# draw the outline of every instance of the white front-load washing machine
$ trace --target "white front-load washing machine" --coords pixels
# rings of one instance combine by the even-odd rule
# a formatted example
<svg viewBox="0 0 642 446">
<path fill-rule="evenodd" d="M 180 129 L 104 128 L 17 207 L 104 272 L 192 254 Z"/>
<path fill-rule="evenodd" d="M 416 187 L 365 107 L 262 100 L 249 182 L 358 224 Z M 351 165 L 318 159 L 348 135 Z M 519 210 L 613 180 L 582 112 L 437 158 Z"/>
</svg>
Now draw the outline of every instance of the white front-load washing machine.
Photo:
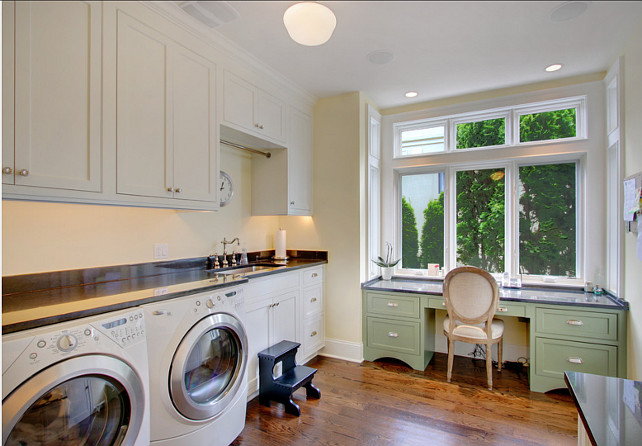
<svg viewBox="0 0 642 446">
<path fill-rule="evenodd" d="M 142 306 L 145 312 L 148 330 L 148 349 L 151 397 L 151 445 L 174 446 L 225 446 L 232 442 L 244 428 L 247 402 L 247 337 L 243 322 L 244 312 L 243 286 L 235 286 L 195 294 Z"/>
<path fill-rule="evenodd" d="M 17 332 L 2 336 L 2 444 L 6 446 L 47 445 L 79 446 L 84 445 L 116 445 L 149 446 L 149 381 L 144 314 L 141 308 L 133 308 Z"/>
</svg>

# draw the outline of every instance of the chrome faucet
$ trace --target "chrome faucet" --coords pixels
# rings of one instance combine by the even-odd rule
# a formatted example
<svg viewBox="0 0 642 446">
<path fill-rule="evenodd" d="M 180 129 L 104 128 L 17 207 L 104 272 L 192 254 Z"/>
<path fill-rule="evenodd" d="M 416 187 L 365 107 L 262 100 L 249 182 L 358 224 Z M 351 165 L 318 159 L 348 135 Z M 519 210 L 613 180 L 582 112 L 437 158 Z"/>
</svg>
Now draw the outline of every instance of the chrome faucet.
<svg viewBox="0 0 642 446">
<path fill-rule="evenodd" d="M 240 241 L 238 237 L 237 237 L 231 241 L 227 241 L 225 237 L 224 236 L 224 240 L 221 242 L 224 246 L 223 251 L 223 264 L 222 262 L 223 267 L 227 267 L 228 265 L 226 247 L 229 244 L 233 244 L 235 241 L 240 247 Z M 233 265 L 237 262 L 233 261 Z"/>
</svg>

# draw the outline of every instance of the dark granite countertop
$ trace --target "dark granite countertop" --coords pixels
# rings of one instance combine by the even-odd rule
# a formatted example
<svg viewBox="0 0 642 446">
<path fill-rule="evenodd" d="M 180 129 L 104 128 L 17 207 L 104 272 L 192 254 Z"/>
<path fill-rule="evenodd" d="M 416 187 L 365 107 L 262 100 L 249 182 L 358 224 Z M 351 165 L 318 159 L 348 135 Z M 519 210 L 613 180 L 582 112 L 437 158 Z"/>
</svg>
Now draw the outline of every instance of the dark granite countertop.
<svg viewBox="0 0 642 446">
<path fill-rule="evenodd" d="M 574 400 L 580 417 L 590 439 L 593 445 L 639 445 L 642 439 L 642 382 L 613 377 L 609 377 L 584 373 L 566 371 L 565 376 L 565 381 Z"/>
<path fill-rule="evenodd" d="M 597 295 L 585 292 L 581 290 L 549 287 L 535 287 L 525 286 L 518 289 L 500 287 L 500 300 L 508 301 L 562 305 L 573 305 L 602 308 L 628 310 L 628 302 L 616 298 L 607 294 Z M 394 277 L 390 280 L 374 279 L 362 284 L 362 289 L 377 291 L 385 291 L 432 295 L 442 297 L 443 285 L 442 280 L 410 279 Z"/>
<path fill-rule="evenodd" d="M 157 301 L 174 298 L 198 292 L 206 292 L 229 286 L 245 283 L 254 278 L 327 263 L 327 253 L 294 251 L 294 256 L 288 251 L 291 258 L 286 264 L 274 262 L 264 257 L 250 263 L 250 265 L 264 265 L 272 268 L 247 274 L 223 274 L 222 271 L 229 271 L 233 268 L 205 270 L 205 258 L 86 269 L 3 277 L 2 316 L 2 330 L 4 334 L 122 309 Z"/>
</svg>

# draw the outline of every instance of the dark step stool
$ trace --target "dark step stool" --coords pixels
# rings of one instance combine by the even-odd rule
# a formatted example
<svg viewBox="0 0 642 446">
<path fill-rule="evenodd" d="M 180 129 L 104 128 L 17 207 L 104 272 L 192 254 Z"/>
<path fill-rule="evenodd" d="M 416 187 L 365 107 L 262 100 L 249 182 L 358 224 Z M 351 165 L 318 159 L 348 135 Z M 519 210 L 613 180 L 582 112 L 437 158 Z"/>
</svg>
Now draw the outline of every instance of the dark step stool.
<svg viewBox="0 0 642 446">
<path fill-rule="evenodd" d="M 258 353 L 259 361 L 259 374 L 260 378 L 259 397 L 260 405 L 271 406 L 271 400 L 283 403 L 285 407 L 285 411 L 293 415 L 300 416 L 300 408 L 292 399 L 292 394 L 301 387 L 305 387 L 307 397 L 320 398 L 320 390 L 312 384 L 312 380 L 318 369 L 296 364 L 295 356 L 301 344 L 285 340 Z M 278 362 L 282 362 L 282 375 L 276 379 L 273 374 L 273 368 Z"/>
</svg>

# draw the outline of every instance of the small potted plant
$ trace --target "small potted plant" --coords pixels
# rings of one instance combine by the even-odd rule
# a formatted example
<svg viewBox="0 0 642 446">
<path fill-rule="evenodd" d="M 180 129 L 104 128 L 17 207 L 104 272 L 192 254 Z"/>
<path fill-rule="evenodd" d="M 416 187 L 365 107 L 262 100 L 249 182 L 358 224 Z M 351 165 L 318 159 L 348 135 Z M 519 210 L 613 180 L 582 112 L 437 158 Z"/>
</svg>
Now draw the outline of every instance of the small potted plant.
<svg viewBox="0 0 642 446">
<path fill-rule="evenodd" d="M 377 260 L 372 260 L 375 264 L 381 267 L 381 276 L 383 280 L 390 280 L 392 276 L 395 266 L 400 262 L 400 258 L 396 260 L 392 260 L 393 256 L 393 250 L 392 245 L 388 242 L 386 242 L 386 256 L 384 260 L 381 256 L 378 256 Z"/>
</svg>

